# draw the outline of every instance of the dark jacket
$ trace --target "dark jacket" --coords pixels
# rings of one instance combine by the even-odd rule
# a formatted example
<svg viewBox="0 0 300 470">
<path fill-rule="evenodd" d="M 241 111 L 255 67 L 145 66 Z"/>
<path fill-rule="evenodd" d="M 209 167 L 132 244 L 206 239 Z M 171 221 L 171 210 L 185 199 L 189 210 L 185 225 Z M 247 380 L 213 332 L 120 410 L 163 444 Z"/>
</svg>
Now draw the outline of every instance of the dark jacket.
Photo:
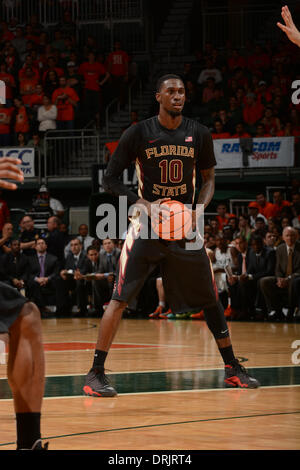
<svg viewBox="0 0 300 470">
<path fill-rule="evenodd" d="M 252 275 L 254 280 L 258 280 L 263 277 L 272 276 L 274 275 L 275 269 L 276 257 L 276 253 L 274 249 L 268 247 L 264 247 L 258 256 L 251 248 L 249 251 L 249 257 L 247 269 L 247 273 Z"/>
<path fill-rule="evenodd" d="M 46 255 L 44 269 L 45 267 L 45 277 L 48 277 L 50 280 L 55 281 L 59 274 L 59 263 L 57 257 L 51 254 L 47 253 Z M 32 282 L 35 278 L 40 276 L 40 265 L 37 253 L 35 255 L 29 258 L 30 267 L 29 270 L 29 274 L 28 279 Z"/>
<path fill-rule="evenodd" d="M 275 273 L 276 277 L 286 278 L 286 273 L 288 261 L 287 245 L 284 243 L 279 245 L 276 251 L 276 264 Z M 300 243 L 298 240 L 295 245 L 293 256 L 293 276 L 300 275 Z"/>
<path fill-rule="evenodd" d="M 27 256 L 20 252 L 16 257 L 11 253 L 7 253 L 2 257 L 0 271 L 1 269 L 1 279 L 3 280 L 12 282 L 13 279 L 23 280 L 25 283 L 27 279 L 30 267 L 29 264 L 29 260 Z"/>
</svg>

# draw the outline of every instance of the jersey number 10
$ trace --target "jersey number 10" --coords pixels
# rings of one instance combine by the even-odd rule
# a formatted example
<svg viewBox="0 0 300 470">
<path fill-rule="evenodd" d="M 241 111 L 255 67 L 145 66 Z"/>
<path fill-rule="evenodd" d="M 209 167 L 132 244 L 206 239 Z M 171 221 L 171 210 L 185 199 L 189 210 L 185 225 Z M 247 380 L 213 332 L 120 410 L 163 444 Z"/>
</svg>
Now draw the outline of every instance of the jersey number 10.
<svg viewBox="0 0 300 470">
<path fill-rule="evenodd" d="M 181 182 L 183 178 L 183 163 L 181 160 L 177 159 L 171 160 L 170 163 L 167 159 L 160 161 L 159 166 L 161 170 L 161 183 L 166 183 L 170 182 L 172 183 L 176 183 L 176 184 Z"/>
</svg>

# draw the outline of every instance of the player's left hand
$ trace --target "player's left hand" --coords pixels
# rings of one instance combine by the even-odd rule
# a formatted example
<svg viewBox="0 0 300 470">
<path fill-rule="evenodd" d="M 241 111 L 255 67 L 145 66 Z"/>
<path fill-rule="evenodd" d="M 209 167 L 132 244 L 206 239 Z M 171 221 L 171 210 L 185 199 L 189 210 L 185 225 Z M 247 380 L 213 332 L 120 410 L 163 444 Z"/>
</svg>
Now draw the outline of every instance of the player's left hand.
<svg viewBox="0 0 300 470">
<path fill-rule="evenodd" d="M 24 182 L 24 177 L 23 172 L 19 169 L 17 165 L 21 164 L 21 160 L 8 157 L 0 158 L 0 187 L 4 189 L 13 190 L 17 190 L 17 184 L 13 183 L 3 180 L 3 179 L 9 179 L 20 182 Z"/>
</svg>

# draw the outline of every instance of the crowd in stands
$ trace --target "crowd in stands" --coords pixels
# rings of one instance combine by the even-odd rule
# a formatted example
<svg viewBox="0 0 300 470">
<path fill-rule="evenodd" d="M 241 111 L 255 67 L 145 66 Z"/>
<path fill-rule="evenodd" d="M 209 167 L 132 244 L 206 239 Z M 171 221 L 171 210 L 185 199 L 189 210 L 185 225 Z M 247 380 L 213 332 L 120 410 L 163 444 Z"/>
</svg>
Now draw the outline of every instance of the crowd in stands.
<svg viewBox="0 0 300 470">
<path fill-rule="evenodd" d="M 187 92 L 187 100 L 184 111 L 187 116 L 198 119 L 210 128 L 214 139 L 225 138 L 235 138 L 285 136 L 300 136 L 300 104 L 292 103 L 291 96 L 293 92 L 292 84 L 299 76 L 299 49 L 288 41 L 283 43 L 275 44 L 268 42 L 256 45 L 248 42 L 243 50 L 236 49 L 230 44 L 226 44 L 222 50 L 218 50 L 211 43 L 207 43 L 203 51 L 196 51 L 196 61 L 184 63 L 183 75 Z"/>
<path fill-rule="evenodd" d="M 0 80 L 6 84 L 6 104 L 0 104 L 0 146 L 26 146 L 36 133 L 41 139 L 48 130 L 68 130 L 83 127 L 94 118 L 98 128 L 103 124 L 102 120 L 104 106 L 114 98 L 118 97 L 121 105 L 124 106 L 126 99 L 126 90 L 130 74 L 129 55 L 122 48 L 120 42 L 116 40 L 113 51 L 104 51 L 91 35 L 80 41 L 76 36 L 76 28 L 67 10 L 62 23 L 51 29 L 46 29 L 37 22 L 37 16 L 32 16 L 27 25 L 20 25 L 13 17 L 9 23 L 0 20 Z"/>
<path fill-rule="evenodd" d="M 241 214 L 229 213 L 226 203 L 218 202 L 216 215 L 208 215 L 204 228 L 205 247 L 212 263 L 218 295 L 224 307 L 226 317 L 231 320 L 269 320 L 299 321 L 300 315 L 300 181 L 293 181 L 292 188 L 285 199 L 283 191 L 275 190 L 272 196 L 272 202 L 267 200 L 265 194 L 257 193 L 255 201 L 251 201 Z M 124 240 L 99 239 L 90 236 L 87 224 L 80 224 L 77 234 L 68 234 L 68 227 L 55 213 L 63 216 L 64 210 L 59 200 L 52 199 L 44 186 L 40 190 L 39 208 L 45 210 L 46 200 L 52 208 L 45 229 L 35 229 L 34 212 L 29 212 L 20 219 L 17 234 L 10 220 L 10 213 L 5 200 L 0 197 L 0 279 L 21 291 L 39 306 L 44 317 L 53 316 L 92 315 L 101 316 L 111 297 L 121 250 Z M 145 285 L 143 293 L 128 306 L 129 314 L 140 313 L 155 318 L 181 318 L 204 319 L 204 312 L 187 312 L 179 316 L 172 313 L 164 296 L 163 284 L 158 270 L 151 274 Z"/>
</svg>

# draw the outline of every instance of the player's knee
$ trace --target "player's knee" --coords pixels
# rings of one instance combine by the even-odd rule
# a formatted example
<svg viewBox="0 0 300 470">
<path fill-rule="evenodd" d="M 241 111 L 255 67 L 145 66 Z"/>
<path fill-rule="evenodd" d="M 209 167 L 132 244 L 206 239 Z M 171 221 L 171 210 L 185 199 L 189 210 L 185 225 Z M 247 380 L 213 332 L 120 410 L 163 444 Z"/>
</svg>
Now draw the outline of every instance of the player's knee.
<svg viewBox="0 0 300 470">
<path fill-rule="evenodd" d="M 35 304 L 31 302 L 27 302 L 23 307 L 20 314 L 20 320 L 22 324 L 22 328 L 23 332 L 27 332 L 30 333 L 35 332 L 36 334 L 40 332 L 41 330 L 41 318 L 40 311 L 36 305 L 37 304 Z"/>
</svg>

